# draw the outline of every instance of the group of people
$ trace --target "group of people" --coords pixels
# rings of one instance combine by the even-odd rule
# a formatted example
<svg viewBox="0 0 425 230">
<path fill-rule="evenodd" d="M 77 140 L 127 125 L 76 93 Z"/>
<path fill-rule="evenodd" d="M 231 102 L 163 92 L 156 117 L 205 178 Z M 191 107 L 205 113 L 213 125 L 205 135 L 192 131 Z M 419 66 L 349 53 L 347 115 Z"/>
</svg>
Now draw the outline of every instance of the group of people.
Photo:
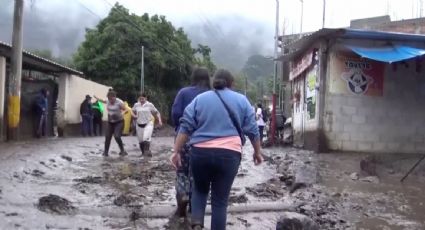
<svg viewBox="0 0 425 230">
<path fill-rule="evenodd" d="M 139 93 L 138 102 L 134 105 L 132 109 L 128 108 L 121 99 L 117 98 L 116 92 L 112 90 L 108 91 L 106 100 L 101 99 L 96 96 L 93 96 L 100 102 L 105 103 L 108 117 L 107 126 L 107 130 L 105 136 L 105 142 L 103 156 L 109 156 L 109 150 L 112 138 L 113 136 L 120 149 L 119 155 L 122 156 L 128 155 L 125 149 L 121 138 L 124 125 L 124 113 L 131 113 L 132 118 L 136 120 L 136 132 L 142 156 L 145 155 L 149 157 L 152 156 L 150 148 L 151 139 L 154 127 L 154 121 L 158 120 L 158 126 L 162 126 L 162 120 L 159 112 L 153 104 L 147 100 L 147 95 L 144 93 Z"/>
<path fill-rule="evenodd" d="M 242 158 L 242 148 L 247 135 L 254 148 L 253 159 L 256 166 L 264 160 L 261 153 L 260 136 L 254 111 L 246 97 L 232 90 L 234 79 L 231 73 L 222 69 L 215 72 L 211 89 L 208 69 L 198 68 L 192 72 L 192 86 L 181 89 L 177 95 L 173 104 L 172 113 L 177 133 L 173 150 L 170 160 L 177 173 L 176 185 L 177 213 L 180 217 L 185 217 L 187 205 L 190 204 L 192 229 L 202 229 L 204 225 L 205 210 L 209 193 L 211 192 L 211 204 L 212 208 L 211 229 L 221 230 L 226 228 L 227 208 L 228 200 L 231 188 Z"/>
<path fill-rule="evenodd" d="M 101 101 L 97 100 L 93 103 L 92 104 L 92 99 L 90 95 L 86 95 L 84 101 L 81 103 L 80 108 L 80 114 L 82 119 L 81 132 L 83 136 L 102 135 L 102 119 L 104 111 L 104 107 Z"/>
<path fill-rule="evenodd" d="M 211 229 L 221 230 L 226 228 L 227 208 L 230 191 L 234 180 L 237 174 L 243 153 L 242 148 L 246 141 L 245 136 L 249 138 L 254 150 L 252 158 L 256 166 L 263 161 L 261 150 L 261 138 L 259 130 L 258 119 L 262 114 L 259 109 L 255 114 L 248 99 L 243 95 L 232 90 L 234 78 L 229 71 L 222 69 L 216 71 L 211 85 L 209 71 L 205 68 L 195 68 L 192 73 L 192 85 L 179 90 L 172 107 L 172 115 L 175 126 L 176 134 L 173 152 L 169 160 L 176 170 L 176 187 L 177 215 L 185 218 L 189 207 L 191 214 L 191 221 L 192 229 L 202 229 L 204 225 L 205 210 L 209 193 L 211 192 L 211 202 L 212 210 Z M 130 111 L 136 122 L 136 132 L 142 154 L 151 154 L 149 149 L 155 119 L 162 126 L 160 114 L 153 104 L 148 101 L 146 94 L 141 93 L 137 102 Z M 122 100 L 118 99 L 112 90 L 108 92 L 106 101 L 95 97 L 99 101 L 105 103 L 108 116 L 108 128 L 105 140 L 104 156 L 108 156 L 111 139 L 113 135 L 119 147 L 121 156 L 127 155 L 121 137 L 123 126 L 123 112 L 128 111 Z"/>
</svg>

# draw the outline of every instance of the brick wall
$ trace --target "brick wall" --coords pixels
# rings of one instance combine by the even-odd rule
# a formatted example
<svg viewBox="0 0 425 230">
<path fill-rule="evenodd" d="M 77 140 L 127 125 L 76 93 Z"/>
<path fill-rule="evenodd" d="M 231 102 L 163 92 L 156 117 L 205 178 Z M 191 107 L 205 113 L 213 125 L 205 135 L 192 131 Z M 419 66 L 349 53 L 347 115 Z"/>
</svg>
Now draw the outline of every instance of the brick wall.
<svg viewBox="0 0 425 230">
<path fill-rule="evenodd" d="M 324 120 L 324 126 L 327 144 L 329 149 L 333 150 L 356 151 L 400 153 L 415 153 L 425 151 L 425 67 L 420 72 L 416 72 L 416 65 L 414 61 L 409 61 L 406 65 L 402 64 L 398 64 L 395 72 L 390 64 L 385 65 L 385 70 L 383 96 L 374 97 L 370 96 L 345 94 L 334 94 L 327 90 Z"/>
</svg>

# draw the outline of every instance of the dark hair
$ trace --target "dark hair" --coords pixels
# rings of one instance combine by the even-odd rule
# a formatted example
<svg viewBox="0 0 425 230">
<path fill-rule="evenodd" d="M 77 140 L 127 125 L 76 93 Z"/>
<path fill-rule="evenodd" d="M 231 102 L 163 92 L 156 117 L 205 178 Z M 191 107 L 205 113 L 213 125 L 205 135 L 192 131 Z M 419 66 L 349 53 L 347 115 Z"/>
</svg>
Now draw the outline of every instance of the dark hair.
<svg viewBox="0 0 425 230">
<path fill-rule="evenodd" d="M 48 90 L 46 88 L 42 88 L 40 91 L 43 96 L 47 96 L 47 94 Z"/>
<path fill-rule="evenodd" d="M 210 78 L 209 74 L 208 69 L 207 69 L 203 67 L 197 67 L 192 71 L 191 78 L 191 82 L 192 86 L 196 86 L 209 89 L 211 88 L 210 82 Z"/>
<path fill-rule="evenodd" d="M 257 107 L 262 109 L 262 105 L 263 104 L 259 103 L 258 102 Z"/>
<path fill-rule="evenodd" d="M 107 94 L 107 98 L 108 97 L 112 96 L 110 97 L 116 97 L 116 92 L 114 90 L 110 89 Z"/>
<path fill-rule="evenodd" d="M 141 92 L 138 94 L 138 98 L 143 97 L 148 98 L 148 96 L 145 92 Z"/>
<path fill-rule="evenodd" d="M 220 89 L 229 88 L 232 86 L 234 79 L 234 78 L 231 73 L 227 70 L 223 69 L 218 69 L 214 75 L 213 84 L 213 88 L 216 89 Z"/>
</svg>

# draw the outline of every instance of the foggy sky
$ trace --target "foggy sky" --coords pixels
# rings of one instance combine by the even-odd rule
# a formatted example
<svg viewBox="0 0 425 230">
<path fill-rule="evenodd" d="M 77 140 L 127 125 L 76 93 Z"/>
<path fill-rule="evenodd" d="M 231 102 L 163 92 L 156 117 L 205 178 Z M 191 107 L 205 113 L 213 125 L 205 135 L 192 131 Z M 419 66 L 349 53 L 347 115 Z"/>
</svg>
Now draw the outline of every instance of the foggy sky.
<svg viewBox="0 0 425 230">
<path fill-rule="evenodd" d="M 24 37 L 23 41 L 24 49 L 29 50 L 34 50 L 51 49 L 53 56 L 69 58 L 75 53 L 79 45 L 84 40 L 85 28 L 94 28 L 101 17 L 105 17 L 108 13 L 106 9 L 99 11 L 93 10 L 77 1 L 72 0 L 68 1 L 60 1 L 55 4 L 46 6 L 42 1 L 25 1 L 24 16 Z M 271 44 L 274 38 L 269 36 L 274 32 L 270 31 L 270 27 L 261 22 L 238 16 L 223 16 L 219 18 L 207 18 L 200 15 L 196 20 L 181 22 L 179 26 L 181 25 L 192 41 L 192 46 L 196 47 L 198 43 L 208 45 L 212 50 L 213 61 L 220 67 L 228 68 L 236 71 L 240 70 L 249 56 L 255 54 L 262 54 L 268 56 L 272 55 Z M 13 0 L 0 0 L 0 40 L 11 44 L 12 37 Z"/>
</svg>

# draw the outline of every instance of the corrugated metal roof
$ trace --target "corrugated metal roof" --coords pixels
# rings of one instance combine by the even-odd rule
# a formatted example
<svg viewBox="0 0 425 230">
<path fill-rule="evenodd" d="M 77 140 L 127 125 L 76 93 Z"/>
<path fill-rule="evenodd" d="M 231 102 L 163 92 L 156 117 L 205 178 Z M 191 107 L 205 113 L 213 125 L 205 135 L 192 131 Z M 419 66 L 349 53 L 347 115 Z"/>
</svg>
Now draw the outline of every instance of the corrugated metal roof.
<svg viewBox="0 0 425 230">
<path fill-rule="evenodd" d="M 325 28 L 305 36 L 286 45 L 285 48 L 289 48 L 290 52 L 279 57 L 278 60 L 283 61 L 289 61 L 302 53 L 312 45 L 320 38 L 334 38 L 357 39 L 381 40 L 386 41 L 404 41 L 421 42 L 425 42 L 425 35 L 398 33 L 391 32 L 373 31 L 368 30 L 346 29 L 345 28 L 331 29 Z"/>
<path fill-rule="evenodd" d="M 43 64 L 44 66 L 39 68 L 54 72 L 64 72 L 79 75 L 83 75 L 83 72 L 74 69 L 60 64 L 51 60 L 44 58 L 27 51 L 23 50 L 23 64 L 25 64 L 25 62 L 30 62 L 31 59 L 32 61 L 28 64 L 31 65 L 37 65 L 37 63 Z M 0 41 L 0 48 L 4 48 L 6 52 L 1 52 L 3 50 L 0 50 L 0 56 L 1 55 L 10 56 L 12 47 L 10 44 Z"/>
</svg>

